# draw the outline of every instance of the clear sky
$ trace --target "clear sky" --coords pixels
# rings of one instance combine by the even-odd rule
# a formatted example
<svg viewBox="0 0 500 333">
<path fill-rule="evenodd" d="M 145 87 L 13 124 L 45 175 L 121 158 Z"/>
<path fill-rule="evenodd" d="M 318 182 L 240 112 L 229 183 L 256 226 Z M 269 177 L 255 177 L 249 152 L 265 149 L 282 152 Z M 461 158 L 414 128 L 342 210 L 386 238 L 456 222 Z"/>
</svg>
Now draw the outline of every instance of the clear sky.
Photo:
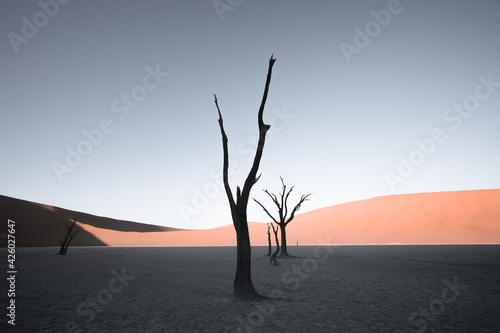
<svg viewBox="0 0 500 333">
<path fill-rule="evenodd" d="M 0 87 L 1 95 L 0 148 L 0 194 L 109 217 L 182 228 L 207 228 L 231 223 L 227 200 L 218 176 L 222 168 L 222 146 L 213 94 L 217 94 L 229 140 L 233 188 L 242 184 L 250 167 L 257 130 L 257 112 L 262 96 L 270 54 L 277 58 L 263 120 L 272 125 L 260 167 L 261 177 L 251 195 L 270 206 L 271 202 L 261 190 L 281 191 L 280 174 L 294 189 L 289 202 L 293 206 L 302 193 L 314 193 L 299 212 L 376 196 L 410 193 L 500 188 L 500 38 L 500 2 L 492 1 L 246 1 L 232 0 L 208 1 L 83 1 L 44 0 L 0 2 Z M 249 205 L 249 220 L 265 222 L 269 219 L 253 201 Z"/>
</svg>

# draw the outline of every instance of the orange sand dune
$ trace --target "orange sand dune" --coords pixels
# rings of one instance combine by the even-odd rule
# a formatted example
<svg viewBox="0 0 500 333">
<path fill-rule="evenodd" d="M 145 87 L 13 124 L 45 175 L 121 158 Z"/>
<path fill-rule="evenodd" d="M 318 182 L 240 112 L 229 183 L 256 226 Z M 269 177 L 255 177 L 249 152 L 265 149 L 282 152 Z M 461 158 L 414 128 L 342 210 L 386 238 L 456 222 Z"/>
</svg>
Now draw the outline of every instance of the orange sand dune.
<svg viewBox="0 0 500 333">
<path fill-rule="evenodd" d="M 439 192 L 385 196 L 327 207 L 300 215 L 287 228 L 289 243 L 294 243 L 298 239 L 299 243 L 310 244 L 326 243 L 343 244 L 463 244 L 500 244 L 500 190 L 476 190 L 471 191 Z"/>
<path fill-rule="evenodd" d="M 465 191 L 428 193 L 385 196 L 327 207 L 299 215 L 287 227 L 288 246 L 300 245 L 333 244 L 500 244 L 500 190 Z M 73 245 L 142 246 L 233 246 L 236 242 L 234 229 L 232 225 L 206 230 L 182 230 L 100 217 L 6 197 L 0 195 L 0 216 L 2 220 L 15 220 L 18 246 L 58 246 L 58 237 L 64 234 L 66 228 L 63 224 L 78 216 L 80 235 L 75 238 Z M 267 245 L 267 229 L 265 223 L 248 223 L 252 245 Z M 0 238 L 0 246 L 6 243 Z"/>
</svg>

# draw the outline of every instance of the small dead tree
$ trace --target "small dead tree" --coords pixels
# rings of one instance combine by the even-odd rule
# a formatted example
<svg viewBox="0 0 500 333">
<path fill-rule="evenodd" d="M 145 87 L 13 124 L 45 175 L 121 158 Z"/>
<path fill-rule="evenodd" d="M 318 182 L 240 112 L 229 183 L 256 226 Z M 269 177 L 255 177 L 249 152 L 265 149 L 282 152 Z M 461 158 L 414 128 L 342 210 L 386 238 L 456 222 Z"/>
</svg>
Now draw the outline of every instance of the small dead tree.
<svg viewBox="0 0 500 333">
<path fill-rule="evenodd" d="M 274 224 L 271 224 L 272 226 L 275 237 L 276 245 L 277 247 L 275 251 L 272 255 L 270 259 L 270 262 L 275 265 L 279 265 L 278 260 L 277 262 L 276 257 L 280 252 L 280 246 L 278 238 L 278 226 L 274 227 Z"/>
<path fill-rule="evenodd" d="M 280 227 L 281 233 L 281 248 L 280 257 L 285 257 L 289 256 L 287 251 L 286 230 L 286 226 L 292 221 L 294 217 L 296 212 L 300 209 L 302 203 L 307 200 L 312 193 L 306 195 L 302 195 L 298 203 L 294 207 L 291 212 L 290 216 L 287 219 L 288 212 L 288 208 L 287 203 L 289 196 L 293 189 L 293 186 L 287 191 L 286 185 L 285 185 L 282 177 L 280 177 L 282 185 L 282 191 L 279 198 L 274 194 L 270 193 L 267 189 L 263 190 L 272 200 L 278 209 L 278 213 L 279 219 L 274 218 L 264 206 L 258 200 L 254 199 L 253 200 L 258 203 L 272 220 Z"/>
<path fill-rule="evenodd" d="M 271 235 L 270 233 L 271 223 L 267 223 L 267 227 L 268 243 L 268 252 L 266 256 L 271 256 L 272 247 L 271 242 Z"/>
<path fill-rule="evenodd" d="M 60 236 L 59 240 L 61 246 L 58 254 L 61 255 L 66 255 L 67 251 L 68 248 L 71 242 L 77 235 L 79 231 L 72 232 L 73 229 L 78 219 L 74 219 L 73 225 L 69 226 L 65 221 L 65 225 L 67 229 L 67 232 L 64 238 L 64 241 Z"/>
<path fill-rule="evenodd" d="M 237 265 L 234 283 L 234 296 L 236 301 L 244 303 L 269 299 L 259 294 L 255 289 L 251 277 L 251 248 L 247 218 L 247 207 L 251 189 L 260 177 L 257 174 L 263 151 L 267 131 L 270 129 L 270 125 L 264 123 L 263 118 L 263 114 L 272 75 L 272 68 L 276 60 L 271 56 L 269 64 L 266 82 L 264 92 L 258 113 L 258 119 L 259 137 L 256 151 L 252 166 L 249 172 L 242 189 L 238 186 L 236 192 L 236 199 L 233 195 L 228 178 L 229 159 L 228 148 L 228 139 L 224 129 L 222 115 L 218 103 L 216 95 L 214 94 L 215 101 L 219 117 L 218 121 L 219 123 L 223 145 L 223 181 L 225 190 L 229 203 L 234 227 L 236 232 L 237 246 Z"/>
</svg>

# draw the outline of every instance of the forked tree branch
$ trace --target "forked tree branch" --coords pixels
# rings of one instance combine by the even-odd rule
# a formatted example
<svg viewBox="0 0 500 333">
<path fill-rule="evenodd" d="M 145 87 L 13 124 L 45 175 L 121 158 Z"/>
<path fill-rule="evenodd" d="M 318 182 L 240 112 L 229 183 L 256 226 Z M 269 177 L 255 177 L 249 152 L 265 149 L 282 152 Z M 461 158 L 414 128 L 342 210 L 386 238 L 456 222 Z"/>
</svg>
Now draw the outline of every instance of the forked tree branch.
<svg viewBox="0 0 500 333">
<path fill-rule="evenodd" d="M 250 191 L 253 186 L 261 176 L 256 177 L 262 155 L 265 142 L 265 136 L 270 127 L 270 125 L 265 124 L 263 120 L 263 114 L 268 93 L 272 74 L 272 68 L 276 60 L 273 56 L 270 57 L 269 64 L 265 87 L 263 96 L 259 110 L 258 115 L 259 138 L 257 148 L 252 166 L 246 179 L 243 188 L 237 187 L 236 200 L 233 196 L 229 183 L 228 169 L 229 169 L 228 139 L 224 129 L 222 116 L 215 93 L 214 96 L 214 101 L 216 105 L 219 117 L 218 121 L 222 137 L 223 145 L 223 180 L 225 191 L 229 201 L 230 205 L 233 223 L 238 233 L 239 227 L 235 221 L 239 221 L 238 214 L 246 214 L 246 210 L 248 203 Z"/>
<path fill-rule="evenodd" d="M 294 207 L 290 216 L 286 222 L 285 221 L 285 226 L 293 220 L 295 214 L 301 207 L 301 205 L 303 202 L 308 200 L 308 197 L 313 193 L 309 193 L 311 194 L 303 195 L 302 196 L 298 204 Z"/>
</svg>

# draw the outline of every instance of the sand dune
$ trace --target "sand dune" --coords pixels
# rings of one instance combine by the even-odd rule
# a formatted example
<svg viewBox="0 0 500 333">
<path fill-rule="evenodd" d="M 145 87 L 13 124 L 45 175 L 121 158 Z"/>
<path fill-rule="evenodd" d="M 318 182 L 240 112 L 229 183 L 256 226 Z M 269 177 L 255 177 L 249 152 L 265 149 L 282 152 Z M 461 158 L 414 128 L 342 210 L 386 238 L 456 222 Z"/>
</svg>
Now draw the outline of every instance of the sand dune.
<svg viewBox="0 0 500 333">
<path fill-rule="evenodd" d="M 384 196 L 332 206 L 298 215 L 287 229 L 288 246 L 298 244 L 303 245 L 330 244 L 500 244 L 500 190 L 477 190 Z M 10 219 L 15 220 L 18 246 L 58 246 L 58 237 L 66 233 L 64 223 L 78 217 L 79 236 L 75 238 L 73 245 L 144 246 L 231 246 L 236 244 L 234 229 L 232 225 L 206 230 L 184 230 L 157 226 L 96 216 L 7 197 L 0 195 L 0 217 L 4 220 Z M 249 227 L 252 245 L 267 245 L 266 227 L 264 223 L 250 222 Z"/>
<path fill-rule="evenodd" d="M 59 246 L 59 237 L 66 233 L 65 223 L 72 223 L 76 217 L 79 234 L 70 245 L 77 246 L 101 246 L 110 245 L 118 246 L 115 241 L 103 242 L 101 232 L 104 236 L 109 234 L 118 239 L 126 235 L 124 243 L 134 242 L 132 235 L 136 234 L 145 233 L 166 232 L 178 229 L 120 220 L 83 213 L 13 198 L 0 195 L 0 219 L 5 222 L 0 230 L 0 246 L 6 246 L 5 238 L 8 219 L 15 221 L 16 241 L 16 246 Z"/>
<path fill-rule="evenodd" d="M 297 217 L 297 221 L 292 222 L 289 226 L 290 242 L 295 242 L 294 235 L 301 243 L 310 244 L 322 243 L 321 237 L 325 238 L 330 237 L 327 243 L 343 244 L 500 244 L 500 190 L 478 190 L 476 191 L 461 191 L 397 195 L 380 197 L 333 206 L 306 213 Z"/>
</svg>

